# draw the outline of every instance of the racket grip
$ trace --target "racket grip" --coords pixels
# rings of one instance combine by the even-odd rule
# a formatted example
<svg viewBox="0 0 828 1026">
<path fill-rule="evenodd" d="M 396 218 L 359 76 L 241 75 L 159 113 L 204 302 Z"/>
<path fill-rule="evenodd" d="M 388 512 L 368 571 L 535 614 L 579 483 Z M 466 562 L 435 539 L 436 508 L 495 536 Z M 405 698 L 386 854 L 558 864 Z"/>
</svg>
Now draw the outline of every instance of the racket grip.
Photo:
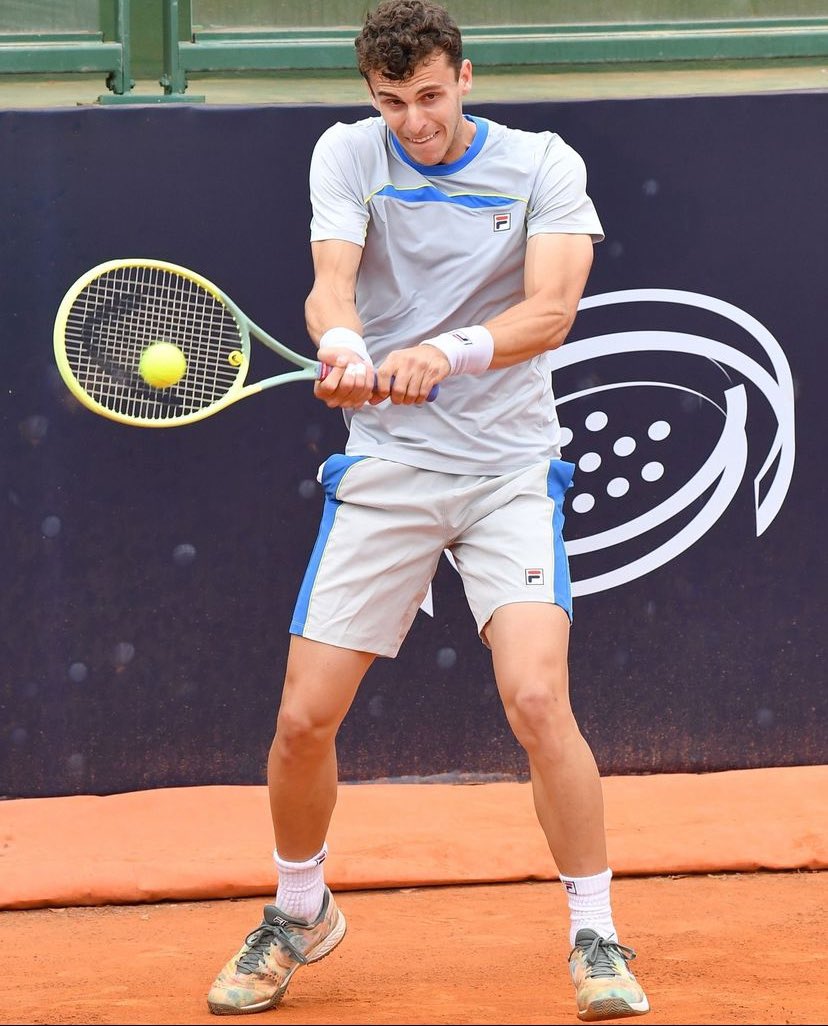
<svg viewBox="0 0 828 1026">
<path fill-rule="evenodd" d="M 323 380 L 327 375 L 331 369 L 330 365 L 320 362 L 317 377 L 318 380 Z M 439 390 L 439 384 L 435 384 L 432 388 L 429 393 L 426 401 L 433 402 L 437 397 Z M 374 388 L 376 391 L 377 385 L 377 376 L 375 372 Z M 394 381 L 394 376 L 392 376 L 391 380 L 392 386 Z"/>
</svg>

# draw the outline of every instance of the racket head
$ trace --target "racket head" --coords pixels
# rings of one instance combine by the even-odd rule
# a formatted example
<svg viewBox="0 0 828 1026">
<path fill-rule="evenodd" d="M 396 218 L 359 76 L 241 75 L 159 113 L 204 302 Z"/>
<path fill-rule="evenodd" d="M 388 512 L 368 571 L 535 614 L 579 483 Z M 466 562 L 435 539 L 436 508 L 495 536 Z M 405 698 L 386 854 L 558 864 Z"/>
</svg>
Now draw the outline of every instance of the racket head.
<svg viewBox="0 0 828 1026">
<path fill-rule="evenodd" d="M 113 420 L 136 426 L 155 427 L 179 425 L 199 420 L 234 402 L 242 392 L 250 361 L 250 337 L 246 318 L 218 287 L 197 273 L 176 264 L 158 260 L 137 258 L 111 260 L 90 269 L 69 288 L 57 311 L 54 328 L 54 350 L 58 369 L 69 390 L 85 407 Z M 146 347 L 157 341 L 169 341 L 180 348 L 186 360 L 186 371 L 175 384 L 159 389 L 148 384 L 139 373 L 139 361 Z"/>
</svg>

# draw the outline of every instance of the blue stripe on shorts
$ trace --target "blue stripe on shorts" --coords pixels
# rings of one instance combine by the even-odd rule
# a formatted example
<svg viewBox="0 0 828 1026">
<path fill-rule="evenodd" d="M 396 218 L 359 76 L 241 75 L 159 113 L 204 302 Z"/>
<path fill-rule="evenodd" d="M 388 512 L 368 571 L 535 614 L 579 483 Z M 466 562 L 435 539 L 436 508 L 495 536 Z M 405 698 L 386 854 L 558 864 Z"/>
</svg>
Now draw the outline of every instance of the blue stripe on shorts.
<svg viewBox="0 0 828 1026">
<path fill-rule="evenodd" d="M 335 454 L 327 459 L 322 468 L 321 481 L 325 495 L 322 517 L 317 537 L 297 599 L 289 631 L 292 634 L 302 635 L 307 618 L 311 595 L 323 554 L 335 521 L 336 514 L 342 500 L 337 498 L 337 492 L 344 476 L 351 467 L 365 458 L 364 456 L 348 456 L 341 454 Z"/>
<path fill-rule="evenodd" d="M 554 601 L 564 609 L 572 621 L 572 607 L 571 582 L 568 561 L 563 538 L 564 515 L 563 508 L 565 491 L 572 486 L 575 464 L 559 459 L 550 461 L 547 477 L 547 493 L 554 503 L 553 523 L 554 589 Z"/>
</svg>

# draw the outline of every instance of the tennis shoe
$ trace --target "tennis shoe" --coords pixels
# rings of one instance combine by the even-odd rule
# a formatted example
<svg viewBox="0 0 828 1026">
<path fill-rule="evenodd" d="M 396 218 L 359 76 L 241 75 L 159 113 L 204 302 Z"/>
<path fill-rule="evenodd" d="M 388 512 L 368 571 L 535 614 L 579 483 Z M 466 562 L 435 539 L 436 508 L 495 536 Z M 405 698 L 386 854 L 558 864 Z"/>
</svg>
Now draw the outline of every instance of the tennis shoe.
<svg viewBox="0 0 828 1026">
<path fill-rule="evenodd" d="M 593 930 L 584 928 L 577 932 L 574 946 L 569 957 L 570 974 L 575 987 L 579 1019 L 586 1021 L 593 1021 L 646 1014 L 649 1010 L 649 1002 L 643 990 L 628 967 L 628 962 L 636 957 L 635 950 L 605 939 Z"/>
<path fill-rule="evenodd" d="M 275 1007 L 282 999 L 296 969 L 303 965 L 318 961 L 330 953 L 342 939 L 346 931 L 346 919 L 336 904 L 330 889 L 326 888 L 320 913 L 312 923 L 288 916 L 273 904 L 265 905 L 263 922 L 246 939 L 240 950 L 223 968 L 213 983 L 207 997 L 209 1010 L 217 1015 L 255 1013 Z"/>
</svg>

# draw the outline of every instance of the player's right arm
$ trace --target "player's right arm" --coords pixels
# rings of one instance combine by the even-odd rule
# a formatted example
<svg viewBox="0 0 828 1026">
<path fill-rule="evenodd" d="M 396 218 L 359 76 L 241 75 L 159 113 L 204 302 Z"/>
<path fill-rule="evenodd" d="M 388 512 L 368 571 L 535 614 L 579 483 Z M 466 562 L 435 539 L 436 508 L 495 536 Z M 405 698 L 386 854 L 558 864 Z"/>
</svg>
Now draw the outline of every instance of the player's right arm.
<svg viewBox="0 0 828 1026">
<path fill-rule="evenodd" d="M 332 367 L 327 377 L 314 386 L 314 393 L 330 407 L 359 408 L 372 396 L 374 375 L 373 366 L 362 341 L 363 328 L 355 303 L 356 279 L 362 255 L 362 247 L 352 242 L 335 239 L 326 239 L 311 243 L 314 271 L 314 283 L 305 303 L 306 326 L 310 336 L 318 348 L 318 359 Z"/>
<path fill-rule="evenodd" d="M 364 131 L 358 127 L 338 123 L 324 131 L 314 148 L 309 173 L 309 185 L 312 210 L 311 227 L 311 245 L 314 270 L 314 283 L 305 303 L 306 322 L 309 333 L 318 348 L 318 358 L 334 369 L 315 388 L 315 395 L 333 407 L 359 408 L 372 394 L 374 372 L 362 335 L 363 328 L 355 303 L 356 284 L 369 218 L 362 175 L 361 147 L 365 145 Z"/>
</svg>

